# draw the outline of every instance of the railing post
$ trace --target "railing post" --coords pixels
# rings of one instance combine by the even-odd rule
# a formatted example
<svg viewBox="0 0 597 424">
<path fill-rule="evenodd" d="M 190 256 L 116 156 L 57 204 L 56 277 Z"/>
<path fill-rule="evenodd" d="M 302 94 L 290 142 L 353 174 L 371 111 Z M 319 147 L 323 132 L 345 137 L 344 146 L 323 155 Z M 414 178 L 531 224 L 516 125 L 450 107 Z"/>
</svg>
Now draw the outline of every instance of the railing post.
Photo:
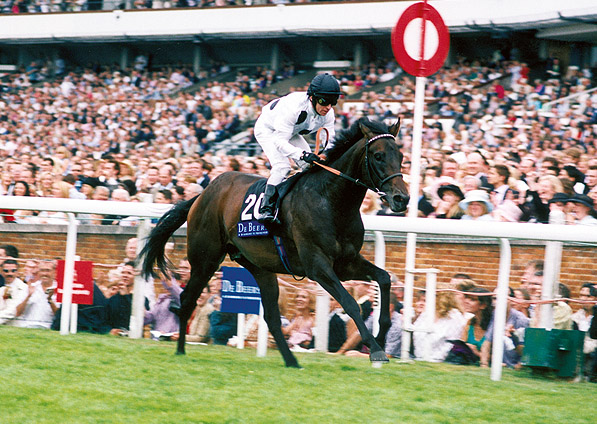
<svg viewBox="0 0 597 424">
<path fill-rule="evenodd" d="M 562 242 L 546 241 L 544 264 L 544 270 L 541 297 L 542 300 L 553 299 L 558 292 L 559 276 L 562 252 Z M 554 324 L 553 319 L 553 303 L 540 304 L 537 310 L 540 310 L 540 320 L 539 324 L 541 328 L 552 329 Z M 564 224 L 565 220 L 564 212 L 559 211 L 551 211 L 549 217 L 550 224 Z"/>
<path fill-rule="evenodd" d="M 511 251 L 510 244 L 508 239 L 502 238 L 500 241 L 500 256 L 498 280 L 496 306 L 494 320 L 492 347 L 491 380 L 498 381 L 501 379 L 503 358 L 505 326 L 507 315 L 509 279 L 511 264 Z"/>
<path fill-rule="evenodd" d="M 410 348 L 413 331 L 413 322 L 412 322 L 414 315 L 413 300 L 414 288 L 414 273 L 416 249 L 416 233 L 407 233 L 405 279 L 404 296 L 403 311 L 403 325 L 401 349 L 401 360 L 406 361 L 410 361 Z"/>
<path fill-rule="evenodd" d="M 435 322 L 436 312 L 436 298 L 437 276 L 438 270 L 436 269 L 421 270 L 426 272 L 425 309 L 426 316 L 427 320 L 425 324 L 427 331 L 431 332 L 433 328 Z M 424 360 L 430 361 L 431 349 L 425 349 L 427 356 Z"/>
<path fill-rule="evenodd" d="M 329 295 L 322 287 L 318 286 L 316 302 L 316 323 L 315 346 L 315 350 L 319 352 L 328 352 L 329 328 L 330 300 Z"/>
<path fill-rule="evenodd" d="M 60 334 L 65 335 L 69 334 L 70 328 L 72 298 L 75 256 L 77 239 L 77 223 L 74 213 L 67 213 L 68 221 L 65 260 L 65 264 L 61 311 Z"/>
<path fill-rule="evenodd" d="M 136 266 L 136 270 L 134 280 L 133 293 L 132 308 L 129 326 L 129 337 L 131 338 L 138 339 L 143 337 L 144 320 L 145 312 L 145 281 L 141 275 L 141 265 L 139 262 Z M 150 231 L 150 219 L 144 219 L 140 221 L 137 232 L 137 256 L 145 245 L 145 241 Z M 150 199 L 148 195 L 144 201 L 149 203 Z"/>
<path fill-rule="evenodd" d="M 244 313 L 238 313 L 237 316 L 237 333 L 236 338 L 237 336 L 237 342 L 236 347 L 239 349 L 244 349 L 245 342 L 246 328 L 246 314 Z"/>
<path fill-rule="evenodd" d="M 376 266 L 382 269 L 385 269 L 385 259 L 386 255 L 385 240 L 382 231 L 374 231 L 375 239 L 375 255 L 374 262 Z M 380 310 L 381 306 L 380 301 L 380 290 L 379 285 L 375 286 L 376 294 L 376 301 L 373 305 L 373 322 L 372 335 L 377 336 L 379 332 L 379 326 Z"/>
<path fill-rule="evenodd" d="M 260 302 L 259 316 L 258 335 L 257 348 L 256 357 L 265 357 L 267 353 L 268 333 L 268 329 L 267 324 L 264 319 L 264 312 L 262 303 Z"/>
<path fill-rule="evenodd" d="M 412 316 L 408 318 L 410 319 L 408 326 L 404 323 L 404 317 L 403 320 L 403 330 L 401 360 L 404 361 L 410 361 L 410 348 L 414 332 L 431 332 L 435 321 L 436 299 L 437 275 L 440 271 L 434 268 L 420 269 L 409 269 L 405 272 L 414 277 L 415 274 L 426 274 L 425 297 L 425 311 L 426 321 L 415 328 L 412 322 Z M 430 353 L 430 349 L 423 349 L 425 352 Z M 405 342 L 407 343 L 406 354 L 405 358 Z M 412 304 L 412 296 L 411 298 L 411 306 Z M 412 288 L 414 289 L 414 284 Z M 423 359 L 428 360 L 428 358 Z"/>
</svg>

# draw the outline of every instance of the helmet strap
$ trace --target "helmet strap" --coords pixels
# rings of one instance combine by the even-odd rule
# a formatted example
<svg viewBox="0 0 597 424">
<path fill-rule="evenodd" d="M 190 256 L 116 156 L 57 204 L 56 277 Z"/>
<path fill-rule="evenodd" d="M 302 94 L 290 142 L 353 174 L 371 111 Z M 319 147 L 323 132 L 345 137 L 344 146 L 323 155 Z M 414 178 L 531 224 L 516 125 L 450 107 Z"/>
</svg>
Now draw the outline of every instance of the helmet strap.
<svg viewBox="0 0 597 424">
<path fill-rule="evenodd" d="M 311 103 L 314 110 L 317 115 L 319 115 L 319 114 L 316 107 L 317 103 L 316 99 L 314 95 L 311 95 L 310 98 Z"/>
</svg>

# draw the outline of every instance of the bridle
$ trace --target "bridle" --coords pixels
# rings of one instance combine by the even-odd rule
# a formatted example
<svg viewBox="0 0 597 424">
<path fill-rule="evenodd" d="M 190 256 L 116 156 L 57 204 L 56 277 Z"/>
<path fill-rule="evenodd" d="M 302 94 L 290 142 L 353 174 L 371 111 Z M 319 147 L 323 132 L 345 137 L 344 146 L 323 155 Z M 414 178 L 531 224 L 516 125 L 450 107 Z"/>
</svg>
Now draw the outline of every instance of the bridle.
<svg viewBox="0 0 597 424">
<path fill-rule="evenodd" d="M 382 138 L 390 138 L 395 139 L 394 135 L 388 134 L 380 134 L 373 137 L 367 141 L 365 148 L 365 164 L 370 181 L 374 184 L 374 188 L 371 189 L 381 196 L 383 196 L 387 193 L 382 192 L 381 189 L 385 183 L 394 178 L 398 177 L 402 178 L 403 174 L 399 172 L 384 178 L 378 174 L 373 167 L 373 173 L 379 181 L 377 185 L 372 177 L 372 168 L 369 162 L 369 146 L 374 142 Z"/>
<path fill-rule="evenodd" d="M 382 197 L 387 194 L 381 190 L 382 186 L 390 180 L 397 177 L 403 178 L 403 173 L 396 173 L 386 177 L 381 176 L 371 167 L 369 159 L 369 147 L 376 141 L 383 138 L 390 138 L 394 140 L 395 138 L 392 134 L 386 133 L 377 135 L 367 140 L 365 147 L 365 165 L 369 179 L 373 185 L 373 187 L 361 181 L 360 179 L 356 179 L 349 176 L 336 169 L 315 161 L 314 163 L 322 168 L 355 184 L 366 188 L 373 191 Z M 327 131 L 324 127 L 317 132 L 316 155 L 318 151 L 320 142 L 320 132 L 323 130 Z M 377 184 L 373 178 L 373 175 L 377 178 L 378 182 Z"/>
</svg>

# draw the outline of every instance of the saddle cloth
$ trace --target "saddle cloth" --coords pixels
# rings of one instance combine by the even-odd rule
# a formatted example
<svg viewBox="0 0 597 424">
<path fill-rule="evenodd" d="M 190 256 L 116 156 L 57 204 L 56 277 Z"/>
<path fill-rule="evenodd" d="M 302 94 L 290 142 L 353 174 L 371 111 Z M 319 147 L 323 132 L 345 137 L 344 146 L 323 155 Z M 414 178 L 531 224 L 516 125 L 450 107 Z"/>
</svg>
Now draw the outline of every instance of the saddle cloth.
<svg viewBox="0 0 597 424">
<path fill-rule="evenodd" d="M 259 208 L 263 198 L 267 179 L 263 178 L 258 180 L 248 188 L 243 201 L 243 205 L 237 226 L 237 233 L 239 237 L 257 237 L 273 235 L 277 232 L 274 224 L 269 224 L 265 225 L 257 221 Z M 291 189 L 299 178 L 306 171 L 303 171 L 288 178 L 277 186 L 278 198 L 276 202 L 276 208 L 279 208 L 284 197 Z"/>
</svg>

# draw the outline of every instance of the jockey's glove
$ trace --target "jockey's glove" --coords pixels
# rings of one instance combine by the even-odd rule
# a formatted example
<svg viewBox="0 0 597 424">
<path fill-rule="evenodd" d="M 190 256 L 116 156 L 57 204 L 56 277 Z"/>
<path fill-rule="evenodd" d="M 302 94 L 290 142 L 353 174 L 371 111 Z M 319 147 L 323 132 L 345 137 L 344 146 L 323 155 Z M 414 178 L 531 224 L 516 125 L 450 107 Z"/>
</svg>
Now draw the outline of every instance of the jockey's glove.
<svg viewBox="0 0 597 424">
<path fill-rule="evenodd" d="M 299 159 L 307 163 L 312 164 L 316 162 L 321 162 L 321 158 L 317 155 L 313 153 L 304 151 L 301 157 Z"/>
</svg>

